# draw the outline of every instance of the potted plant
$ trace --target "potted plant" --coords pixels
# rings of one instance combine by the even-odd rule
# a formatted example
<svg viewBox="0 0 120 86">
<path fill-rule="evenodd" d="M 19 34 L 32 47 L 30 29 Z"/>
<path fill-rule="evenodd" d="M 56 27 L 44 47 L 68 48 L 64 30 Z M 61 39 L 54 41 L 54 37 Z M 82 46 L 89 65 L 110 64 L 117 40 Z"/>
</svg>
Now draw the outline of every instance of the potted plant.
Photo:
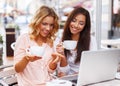
<svg viewBox="0 0 120 86">
<path fill-rule="evenodd" d="M 1 34 L 0 35 L 0 66 L 2 64 L 2 60 L 3 48 L 3 38 Z"/>
<path fill-rule="evenodd" d="M 17 37 L 20 35 L 20 29 L 19 25 L 18 25 L 14 23 L 10 23 L 6 25 L 6 29 L 12 29 L 13 31 L 13 28 L 16 35 L 14 36 Z"/>
<path fill-rule="evenodd" d="M 3 39 L 1 33 L 0 36 L 0 44 L 3 44 Z"/>
</svg>

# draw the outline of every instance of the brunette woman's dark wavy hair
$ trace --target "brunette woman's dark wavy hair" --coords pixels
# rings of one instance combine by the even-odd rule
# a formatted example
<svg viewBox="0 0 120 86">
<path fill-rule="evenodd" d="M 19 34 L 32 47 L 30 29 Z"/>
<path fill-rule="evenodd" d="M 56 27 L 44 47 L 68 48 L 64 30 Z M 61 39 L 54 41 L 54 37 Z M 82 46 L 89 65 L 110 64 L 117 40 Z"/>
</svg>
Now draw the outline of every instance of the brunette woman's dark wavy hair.
<svg viewBox="0 0 120 86">
<path fill-rule="evenodd" d="M 63 38 L 62 36 L 62 41 L 67 40 L 72 40 L 72 34 L 71 34 L 69 26 L 72 20 L 79 14 L 81 14 L 85 16 L 86 18 L 86 22 L 83 30 L 80 32 L 78 41 L 76 49 L 77 49 L 77 57 L 75 61 L 75 63 L 80 62 L 81 58 L 81 54 L 83 50 L 84 51 L 89 50 L 90 44 L 90 36 L 91 24 L 90 15 L 88 11 L 84 8 L 82 7 L 77 7 L 79 8 L 75 8 L 69 15 L 64 27 Z M 68 52 L 70 55 L 70 51 L 65 49 L 64 52 L 66 57 L 68 58 L 70 57 L 67 57 Z"/>
</svg>

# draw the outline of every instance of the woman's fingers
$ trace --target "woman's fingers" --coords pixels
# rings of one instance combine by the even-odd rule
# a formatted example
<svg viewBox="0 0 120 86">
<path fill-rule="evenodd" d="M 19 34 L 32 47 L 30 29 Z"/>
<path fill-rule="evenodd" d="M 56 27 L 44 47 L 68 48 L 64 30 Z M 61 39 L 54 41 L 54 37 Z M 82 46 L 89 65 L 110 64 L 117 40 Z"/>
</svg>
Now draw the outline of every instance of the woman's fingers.
<svg viewBox="0 0 120 86">
<path fill-rule="evenodd" d="M 62 43 L 58 44 L 56 47 L 56 51 L 59 53 L 63 53 L 64 52 L 64 48 Z"/>
<path fill-rule="evenodd" d="M 66 75 L 65 73 L 61 72 L 59 74 L 58 72 L 58 77 L 62 77 Z"/>
<path fill-rule="evenodd" d="M 53 53 L 52 55 L 52 59 L 55 60 L 57 56 L 55 56 L 57 55 Z"/>
<path fill-rule="evenodd" d="M 54 62 L 60 62 L 62 60 L 60 59 L 65 59 L 65 56 L 61 54 L 57 53 L 53 53 L 52 56 Z"/>
<path fill-rule="evenodd" d="M 42 57 L 34 56 L 30 56 L 30 61 L 32 62 L 37 60 L 42 59 Z"/>
<path fill-rule="evenodd" d="M 53 62 L 60 62 L 61 61 L 61 57 L 56 53 L 54 53 L 52 54 Z"/>
<path fill-rule="evenodd" d="M 52 56 L 54 57 L 58 57 L 56 56 L 64 58 L 64 55 L 57 53 L 53 53 Z"/>
<path fill-rule="evenodd" d="M 56 63 L 60 62 L 61 58 L 60 57 L 56 57 L 56 59 L 52 62 Z"/>
</svg>

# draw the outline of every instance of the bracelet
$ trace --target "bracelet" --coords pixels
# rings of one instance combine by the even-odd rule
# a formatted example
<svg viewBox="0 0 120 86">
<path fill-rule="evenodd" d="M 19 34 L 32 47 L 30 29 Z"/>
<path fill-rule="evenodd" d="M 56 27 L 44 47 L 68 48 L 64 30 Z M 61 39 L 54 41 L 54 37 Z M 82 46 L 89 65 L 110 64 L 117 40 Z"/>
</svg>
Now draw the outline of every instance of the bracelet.
<svg viewBox="0 0 120 86">
<path fill-rule="evenodd" d="M 30 60 L 29 56 L 25 56 L 26 60 L 29 61 L 30 61 Z"/>
</svg>

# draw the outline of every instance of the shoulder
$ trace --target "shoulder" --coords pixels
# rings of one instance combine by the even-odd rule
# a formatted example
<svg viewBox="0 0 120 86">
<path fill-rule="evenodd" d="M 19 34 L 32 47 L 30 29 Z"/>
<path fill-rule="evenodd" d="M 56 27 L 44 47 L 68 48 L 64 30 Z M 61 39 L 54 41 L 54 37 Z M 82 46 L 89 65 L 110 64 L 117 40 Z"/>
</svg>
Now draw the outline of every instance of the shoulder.
<svg viewBox="0 0 120 86">
<path fill-rule="evenodd" d="M 29 38 L 29 34 L 27 33 L 23 33 L 25 34 L 21 34 L 17 39 L 18 40 L 25 40 L 23 39 Z"/>
<path fill-rule="evenodd" d="M 27 42 L 29 39 L 29 34 L 27 33 L 23 33 L 25 34 L 22 34 L 17 38 L 16 43 L 18 43 L 18 44 Z"/>
<path fill-rule="evenodd" d="M 27 33 L 23 33 L 25 34 L 22 34 L 18 37 L 22 38 L 25 38 L 29 36 L 29 34 Z"/>
</svg>

